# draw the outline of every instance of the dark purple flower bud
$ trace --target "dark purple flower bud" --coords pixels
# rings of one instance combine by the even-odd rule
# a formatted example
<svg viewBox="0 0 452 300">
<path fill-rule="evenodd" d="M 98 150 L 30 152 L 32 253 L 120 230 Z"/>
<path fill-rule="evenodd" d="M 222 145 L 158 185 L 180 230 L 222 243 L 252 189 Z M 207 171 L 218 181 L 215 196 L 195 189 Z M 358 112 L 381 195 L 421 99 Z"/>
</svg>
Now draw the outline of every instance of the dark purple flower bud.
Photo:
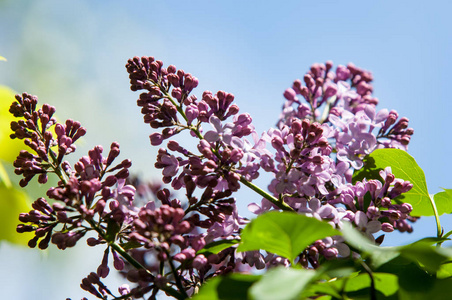
<svg viewBox="0 0 452 300">
<path fill-rule="evenodd" d="M 178 75 L 174 74 L 169 74 L 167 77 L 168 80 L 171 85 L 176 88 L 180 87 L 180 79 Z"/>
<path fill-rule="evenodd" d="M 306 85 L 309 89 L 312 89 L 314 87 L 315 83 L 315 82 L 311 75 L 307 74 L 305 75 L 304 76 L 304 81 Z"/>
<path fill-rule="evenodd" d="M 325 65 L 326 72 L 327 72 L 332 69 L 333 65 L 333 61 L 330 60 L 326 62 Z"/>
<path fill-rule="evenodd" d="M 176 73 L 177 69 L 176 70 L 176 66 L 172 65 L 170 65 L 167 67 L 167 71 L 169 74 L 173 74 Z"/>
<path fill-rule="evenodd" d="M 185 238 L 181 235 L 173 235 L 170 239 L 170 241 L 174 244 L 181 246 L 185 243 Z M 174 230 L 174 227 L 173 228 Z"/>
<path fill-rule="evenodd" d="M 413 208 L 411 204 L 407 203 L 403 203 L 400 207 L 400 211 L 403 213 L 408 214 L 412 211 Z"/>
<path fill-rule="evenodd" d="M 69 232 L 68 234 L 67 232 L 65 243 L 66 247 L 71 247 L 75 246 L 79 239 L 80 240 L 83 236 L 84 234 L 79 232 L 75 233 L 73 232 Z"/>
<path fill-rule="evenodd" d="M 109 251 L 109 247 L 108 246 L 104 252 L 104 254 L 101 265 L 98 267 L 97 271 L 97 275 L 103 278 L 105 278 L 107 277 L 109 273 L 108 260 Z"/>
<path fill-rule="evenodd" d="M 120 271 L 124 269 L 125 264 L 123 260 L 119 257 L 116 251 L 112 251 L 114 261 L 114 265 L 115 269 Z"/>
<path fill-rule="evenodd" d="M 329 85 L 326 89 L 324 93 L 324 97 L 328 98 L 333 96 L 336 95 L 337 91 L 337 86 L 335 85 Z"/>
<path fill-rule="evenodd" d="M 129 177 L 129 173 L 128 169 L 124 169 L 120 170 L 117 174 L 114 175 L 118 178 L 116 179 L 127 179 Z"/>
<path fill-rule="evenodd" d="M 189 74 L 185 74 L 184 85 L 184 87 L 187 92 L 191 92 L 193 89 L 197 87 L 199 82 L 197 78 Z"/>
<path fill-rule="evenodd" d="M 296 96 L 296 92 L 291 88 L 287 88 L 289 89 L 286 89 L 283 95 L 287 100 L 297 102 L 295 101 L 299 101 L 298 100 Z"/>
<path fill-rule="evenodd" d="M 193 120 L 194 120 L 198 117 L 199 113 L 198 108 L 195 104 L 191 104 L 186 107 L 185 112 L 187 119 L 188 124 L 191 124 Z"/>
<path fill-rule="evenodd" d="M 177 254 L 173 256 L 173 258 L 175 261 L 182 262 L 186 260 L 187 258 L 185 254 L 183 253 L 177 253 Z"/>
<path fill-rule="evenodd" d="M 198 251 L 203 248 L 206 244 L 204 237 L 200 236 L 196 236 L 191 242 L 191 246 L 197 251 Z"/>
<path fill-rule="evenodd" d="M 40 241 L 38 247 L 42 250 L 43 250 L 47 249 L 52 236 L 52 231 L 50 230 L 46 230 L 48 231 L 46 237 Z"/>
<path fill-rule="evenodd" d="M 326 259 L 332 259 L 337 258 L 339 253 L 337 248 L 328 248 L 324 250 L 323 249 L 322 253 Z"/>
<path fill-rule="evenodd" d="M 18 226 L 17 224 L 16 230 L 18 233 L 31 232 L 35 230 L 35 227 L 34 227 L 30 225 L 19 224 Z"/>
<path fill-rule="evenodd" d="M 278 136 L 274 136 L 271 141 L 272 146 L 277 150 L 281 150 L 283 149 L 284 141 Z"/>
<path fill-rule="evenodd" d="M 394 227 L 389 223 L 385 222 L 386 223 L 382 223 L 381 228 L 382 231 L 386 232 L 390 232 L 394 231 Z"/>
<path fill-rule="evenodd" d="M 208 262 L 207 258 L 202 254 L 200 254 L 195 257 L 193 261 L 193 267 L 194 267 L 199 270 L 203 268 Z"/>
<path fill-rule="evenodd" d="M 177 87 L 172 90 L 171 95 L 179 101 L 181 101 L 182 97 L 182 92 L 181 88 Z"/>
</svg>

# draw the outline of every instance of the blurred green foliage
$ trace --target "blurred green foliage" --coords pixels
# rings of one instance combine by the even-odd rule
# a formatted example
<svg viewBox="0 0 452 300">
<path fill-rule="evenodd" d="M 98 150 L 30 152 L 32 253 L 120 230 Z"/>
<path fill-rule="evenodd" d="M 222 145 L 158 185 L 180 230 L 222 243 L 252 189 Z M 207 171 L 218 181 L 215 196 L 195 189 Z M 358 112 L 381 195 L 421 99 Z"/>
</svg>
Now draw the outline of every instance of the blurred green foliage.
<svg viewBox="0 0 452 300">
<path fill-rule="evenodd" d="M 11 132 L 10 127 L 10 123 L 14 118 L 8 111 L 11 104 L 14 100 L 14 92 L 9 88 L 4 86 L 0 86 L 0 148 L 1 146 L 0 156 L 0 241 L 6 241 L 17 244 L 27 245 L 28 241 L 32 236 L 32 234 L 20 234 L 16 232 L 16 227 L 19 222 L 18 217 L 20 213 L 27 212 L 31 209 L 28 195 L 18 187 L 11 183 L 5 166 L 12 165 L 19 152 L 23 147 L 21 140 L 11 140 L 9 136 Z M 0 60 L 5 60 L 1 55 Z"/>
</svg>

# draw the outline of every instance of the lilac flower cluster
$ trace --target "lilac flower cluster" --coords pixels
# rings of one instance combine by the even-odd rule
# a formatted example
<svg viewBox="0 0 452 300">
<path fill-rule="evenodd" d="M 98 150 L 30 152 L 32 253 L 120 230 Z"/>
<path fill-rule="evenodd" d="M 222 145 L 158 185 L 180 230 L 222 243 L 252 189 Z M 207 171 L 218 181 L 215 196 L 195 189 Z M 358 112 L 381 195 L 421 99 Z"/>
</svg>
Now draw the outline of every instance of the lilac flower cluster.
<svg viewBox="0 0 452 300">
<path fill-rule="evenodd" d="M 271 129 L 264 136 L 264 140 L 268 141 L 276 152 L 272 157 L 265 156 L 261 163 L 265 171 L 274 173 L 274 178 L 268 188 L 275 197 L 285 202 L 298 212 L 329 221 L 334 226 L 340 228 L 343 221 L 352 223 L 365 233 L 373 240 L 373 234 L 379 231 L 390 232 L 396 229 L 402 232 L 412 230 L 407 221 L 416 221 L 409 214 L 413 208 L 408 204 L 398 205 L 392 200 L 413 188 L 411 183 L 394 178 L 389 168 L 382 175 L 382 180 L 364 180 L 352 186 L 351 182 L 353 171 L 362 168 L 364 157 L 375 149 L 388 147 L 406 149 L 413 131 L 408 125 L 408 118 L 402 118 L 397 121 L 398 115 L 395 111 L 389 112 L 385 109 L 376 112 L 378 100 L 372 96 L 372 74 L 351 64 L 346 67 L 339 65 L 334 73 L 332 61 L 324 64 L 314 64 L 303 79 L 304 85 L 301 80 L 295 80 L 292 87 L 284 92 L 285 101 L 282 113 L 278 122 L 278 129 Z M 300 262 L 306 266 L 318 266 L 319 255 L 329 259 L 340 256 L 348 256 L 350 251 L 341 241 L 341 237 L 334 237 L 326 241 L 318 241 L 300 256 Z M 254 203 L 248 205 L 251 211 L 258 214 L 275 207 L 267 199 L 263 199 L 261 205 Z"/>
<path fill-rule="evenodd" d="M 130 160 L 123 160 L 120 164 L 112 165 L 120 152 L 118 143 L 112 143 L 108 155 L 104 158 L 102 146 L 97 146 L 88 152 L 88 156 L 83 156 L 72 168 L 68 162 L 63 160 L 65 156 L 75 151 L 75 141 L 85 134 L 86 130 L 77 122 L 68 119 L 64 124 L 57 123 L 52 116 L 55 112 L 55 108 L 46 104 L 37 110 L 37 97 L 27 94 L 17 95 L 16 101 L 11 105 L 10 112 L 21 120 L 11 123 L 11 129 L 15 132 L 10 137 L 22 139 L 34 153 L 22 150 L 14 164 L 16 174 L 24 176 L 19 185 L 24 186 L 37 174 L 39 183 L 46 183 L 48 175 L 52 173 L 56 174 L 60 181 L 56 187 L 51 187 L 47 192 L 48 198 L 52 200 L 51 204 L 44 198 L 37 199 L 32 205 L 33 211 L 20 214 L 19 219 L 22 223 L 17 226 L 17 232 L 33 232 L 34 236 L 27 244 L 33 248 L 37 246 L 41 249 L 46 249 L 50 242 L 62 250 L 76 245 L 79 240 L 89 232 L 97 232 L 98 238 L 88 238 L 88 245 L 92 246 L 108 243 L 102 263 L 97 270 L 97 274 L 93 273 L 83 280 L 81 287 L 102 298 L 105 293 L 111 294 L 99 280 L 99 276 L 105 278 L 108 274 L 108 255 L 111 244 L 117 241 L 124 242 L 128 240 L 126 236 L 132 225 L 135 209 L 131 204 L 134 198 L 135 187 L 124 184 L 129 175 Z M 115 268 L 121 269 L 125 266 L 116 249 L 112 251 Z M 98 289 L 93 288 L 93 284 L 98 284 Z"/>
<path fill-rule="evenodd" d="M 150 57 L 134 57 L 125 64 L 133 91 L 142 91 L 137 102 L 145 121 L 156 131 L 150 134 L 150 145 L 159 146 L 167 139 L 167 145 L 158 150 L 155 167 L 162 170 L 162 184 L 151 184 L 129 176 L 130 160 L 114 163 L 120 152 L 118 143 L 112 143 L 108 155 L 104 157 L 102 146 L 95 146 L 72 167 L 64 158 L 76 150 L 74 143 L 87 132 L 78 122 L 68 120 L 61 125 L 52 117 L 56 109 L 46 104 L 37 110 L 37 97 L 26 94 L 17 97 L 10 110 L 20 120 L 11 124 L 14 138 L 24 139 L 25 144 L 34 152 L 22 151 L 15 162 L 16 174 L 24 176 L 20 183 L 23 187 L 37 174 L 39 183 L 46 183 L 48 174 L 54 173 L 60 180 L 57 186 L 49 189 L 47 195 L 50 201 L 40 198 L 33 203 L 33 210 L 20 216 L 17 232 L 35 232 L 28 246 L 46 249 L 51 242 L 63 250 L 74 245 L 88 233 L 95 233 L 86 240 L 89 246 L 105 246 L 104 255 L 98 269 L 82 280 L 81 288 L 100 299 L 155 298 L 160 290 L 177 299 L 185 299 L 194 294 L 203 283 L 210 278 L 231 272 L 244 272 L 291 264 L 287 259 L 271 253 L 252 251 L 241 253 L 236 250 L 241 230 L 249 221 L 239 215 L 233 194 L 243 186 L 250 188 L 263 198 L 259 204 L 253 202 L 248 206 L 251 213 L 260 214 L 274 209 L 296 212 L 329 222 L 334 228 L 341 228 L 345 222 L 351 223 L 370 239 L 381 243 L 381 238 L 374 239 L 376 232 L 411 232 L 411 205 L 396 203 L 398 197 L 412 188 L 412 184 L 394 177 L 389 167 L 380 173 L 381 179 L 366 179 L 352 184 L 352 173 L 362 167 L 364 157 L 375 149 L 387 147 L 406 149 L 413 133 L 406 118 L 399 118 L 395 111 L 376 110 L 378 100 L 372 96 L 371 73 L 353 66 L 338 66 L 334 72 L 332 63 L 314 64 L 305 76 L 284 92 L 285 102 L 277 126 L 260 135 L 256 132 L 250 114 L 240 112 L 232 94 L 222 91 L 214 92 L 204 91 L 200 99 L 191 93 L 198 85 L 198 78 L 171 65 L 165 68 L 162 62 Z M 349 256 L 351 251 L 339 235 L 314 242 L 294 262 L 306 268 L 317 268 L 322 260 Z M 114 265 L 134 287 L 120 286 L 116 297 L 100 280 L 110 274 L 109 257 Z M 193 151 L 172 138 L 185 130 L 197 141 Z M 262 171 L 271 174 L 272 178 L 267 191 L 252 183 Z M 219 252 L 211 254 L 209 246 L 226 242 L 232 243 Z"/>
</svg>

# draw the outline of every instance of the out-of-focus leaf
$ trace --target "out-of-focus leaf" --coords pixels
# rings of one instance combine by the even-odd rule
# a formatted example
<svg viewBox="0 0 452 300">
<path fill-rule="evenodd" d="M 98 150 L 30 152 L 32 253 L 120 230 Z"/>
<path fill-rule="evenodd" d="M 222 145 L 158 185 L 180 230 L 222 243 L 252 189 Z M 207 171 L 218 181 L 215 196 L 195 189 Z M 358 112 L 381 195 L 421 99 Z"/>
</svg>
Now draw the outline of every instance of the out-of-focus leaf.
<svg viewBox="0 0 452 300">
<path fill-rule="evenodd" d="M 381 292 L 385 296 L 389 296 L 397 292 L 399 287 L 398 284 L 398 279 L 396 275 L 388 273 L 378 273 L 374 272 L 372 274 L 374 281 L 375 289 Z M 371 281 L 369 274 L 363 273 L 355 277 L 349 278 L 346 282 L 344 291 L 349 292 L 356 291 L 370 287 Z"/>
<path fill-rule="evenodd" d="M 452 189 L 444 189 L 443 191 L 438 193 L 434 195 L 434 199 L 438 212 L 439 215 L 446 214 L 451 214 L 452 212 Z"/>
<path fill-rule="evenodd" d="M 0 183 L 1 183 L 7 187 L 11 187 L 12 185 L 8 175 L 1 161 L 0 162 Z"/>
<path fill-rule="evenodd" d="M 7 59 L 5 57 L 1 56 L 0 57 L 0 61 L 7 61 Z"/>
<path fill-rule="evenodd" d="M 287 300 L 296 299 L 300 294 L 317 275 L 319 274 L 312 270 L 298 269 L 280 267 L 270 270 L 257 282 L 250 288 L 250 298 L 256 300 L 272 300 L 276 299 L 281 300 Z"/>
<path fill-rule="evenodd" d="M 20 213 L 29 212 L 31 208 L 29 204 L 28 197 L 26 194 L 12 187 L 7 187 L 3 185 L 0 185 L 0 241 L 5 240 L 16 244 L 27 245 L 29 240 L 34 236 L 30 233 L 17 233 L 16 228 L 19 223 L 18 217 Z"/>
<path fill-rule="evenodd" d="M 447 249 L 438 248 L 427 243 L 423 242 L 417 242 L 399 248 L 400 250 L 401 256 L 411 260 L 412 261 L 419 264 L 419 266 L 426 270 L 430 272 L 435 272 L 439 269 L 442 264 L 452 257 L 452 253 Z"/>
<path fill-rule="evenodd" d="M 0 86 L 0 145 L 1 149 L 0 154 L 0 160 L 8 162 L 13 162 L 19 154 L 20 150 L 24 149 L 25 147 L 22 141 L 17 139 L 10 139 L 10 135 L 12 132 L 10 128 L 10 123 L 16 119 L 13 115 L 9 113 L 9 108 L 15 99 L 15 93 L 9 88 L 4 86 Z"/>
<path fill-rule="evenodd" d="M 355 248 L 371 257 L 372 265 L 376 268 L 394 259 L 399 256 L 404 259 L 418 264 L 421 268 L 430 272 L 436 272 L 444 262 L 451 258 L 452 258 L 452 250 L 444 248 L 438 248 L 432 245 L 436 242 L 444 240 L 445 239 L 427 238 L 404 246 L 394 247 L 383 247 L 374 245 L 365 237 L 347 223 L 345 222 L 342 230 L 345 238 L 348 243 Z"/>
<path fill-rule="evenodd" d="M 341 298 L 340 292 L 343 288 L 341 287 L 345 284 L 345 280 L 342 278 L 336 278 L 329 281 L 318 281 L 309 285 L 308 288 L 303 291 L 300 296 L 300 299 L 319 299 L 317 295 L 332 296 L 339 299 Z"/>
<path fill-rule="evenodd" d="M 207 282 L 208 283 L 203 284 L 198 294 L 197 294 L 190 299 L 197 300 L 245 300 L 249 299 L 248 294 L 249 290 L 253 283 L 254 283 L 262 277 L 258 275 L 251 275 L 236 273 L 229 275 L 225 276 L 221 276 L 215 277 Z"/>
<path fill-rule="evenodd" d="M 197 252 L 197 254 L 202 254 L 207 257 L 212 254 L 217 254 L 223 250 L 228 248 L 239 243 L 241 241 L 236 239 L 231 239 L 233 240 L 222 240 L 214 242 L 211 243 L 207 245 L 202 249 Z"/>
<path fill-rule="evenodd" d="M 289 212 L 280 212 L 272 211 L 259 216 L 248 224 L 243 230 L 241 236 L 242 240 L 237 250 L 242 251 L 263 250 L 280 255 L 292 261 L 308 246 L 315 241 L 329 236 L 340 235 L 340 232 L 336 230 L 329 224 L 307 216 Z"/>
<path fill-rule="evenodd" d="M 410 203 L 413 207 L 412 216 L 429 216 L 434 215 L 433 209 L 431 205 L 430 198 L 427 187 L 425 176 L 423 170 L 419 167 L 414 158 L 404 151 L 399 149 L 377 149 L 367 156 L 364 161 L 364 167 L 361 169 L 356 171 L 353 177 L 353 183 L 361 180 L 365 178 L 382 180 L 378 173 L 381 170 L 389 166 L 396 178 L 398 178 L 409 181 L 413 184 L 413 188 L 409 192 L 405 193 L 399 198 L 403 202 Z"/>
<path fill-rule="evenodd" d="M 437 278 L 441 279 L 452 278 L 452 261 L 451 261 L 441 265 L 437 273 Z"/>
<path fill-rule="evenodd" d="M 403 288 L 399 289 L 399 299 L 404 300 L 408 300 L 443 299 L 450 299 L 452 294 L 452 279 L 443 279 L 429 280 L 428 285 L 423 282 L 419 282 L 417 286 Z M 418 283 L 416 282 L 412 282 L 412 286 Z"/>
<path fill-rule="evenodd" d="M 366 237 L 348 223 L 344 222 L 342 230 L 345 239 L 347 243 L 356 249 L 363 253 L 372 258 L 372 265 L 376 268 L 390 261 L 400 255 L 398 248 L 394 247 L 385 247 L 377 246 L 374 244 Z"/>
</svg>

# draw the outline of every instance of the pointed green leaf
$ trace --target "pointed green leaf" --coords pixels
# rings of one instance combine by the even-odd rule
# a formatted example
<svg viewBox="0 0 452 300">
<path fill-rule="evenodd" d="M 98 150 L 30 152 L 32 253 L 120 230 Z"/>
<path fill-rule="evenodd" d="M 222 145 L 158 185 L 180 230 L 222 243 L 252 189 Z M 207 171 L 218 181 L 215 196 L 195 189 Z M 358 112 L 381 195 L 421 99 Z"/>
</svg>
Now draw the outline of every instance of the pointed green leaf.
<svg viewBox="0 0 452 300">
<path fill-rule="evenodd" d="M 413 184 L 413 188 L 408 192 L 404 194 L 400 199 L 403 202 L 410 203 L 413 207 L 412 216 L 430 216 L 434 214 L 431 204 L 424 173 L 422 169 L 419 167 L 414 158 L 404 151 L 399 149 L 377 149 L 367 156 L 364 161 L 365 165 L 362 169 L 356 171 L 353 177 L 353 182 L 359 181 L 365 178 L 382 180 L 378 174 L 379 170 L 383 169 L 389 166 L 396 178 L 398 178 L 409 181 Z"/>
<path fill-rule="evenodd" d="M 202 249 L 197 252 L 197 255 L 202 254 L 206 257 L 207 257 L 212 254 L 217 254 L 223 250 L 228 248 L 239 243 L 241 241 L 237 239 L 233 239 L 231 240 L 223 240 L 217 241 L 210 243 L 207 245 Z"/>
<path fill-rule="evenodd" d="M 105 238 L 107 241 L 111 242 L 115 241 L 116 236 L 118 232 L 119 232 L 121 228 L 119 224 L 114 220 L 112 219 L 108 219 L 107 224 L 107 229 L 106 233 Z"/>
<path fill-rule="evenodd" d="M 309 284 L 313 280 L 318 276 L 317 272 L 313 270 L 297 269 L 281 267 L 270 270 L 256 283 L 250 288 L 250 293 L 251 299 L 260 300 L 272 300 L 276 299 L 281 300 L 287 300 L 296 299 L 300 294 Z"/>
<path fill-rule="evenodd" d="M 446 214 L 451 214 L 452 212 L 452 189 L 444 189 L 443 191 L 438 193 L 434 195 L 434 199 L 438 212 L 439 215 Z"/>
<path fill-rule="evenodd" d="M 125 250 L 133 249 L 138 248 L 143 246 L 138 242 L 134 241 L 130 241 L 125 243 L 120 244 L 121 247 Z"/>
<path fill-rule="evenodd" d="M 241 236 L 242 240 L 237 250 L 242 251 L 262 250 L 282 256 L 292 261 L 308 246 L 315 241 L 329 236 L 340 235 L 341 233 L 335 229 L 329 224 L 307 216 L 289 212 L 282 212 L 272 211 L 259 216 L 248 224 L 242 232 Z"/>
</svg>

